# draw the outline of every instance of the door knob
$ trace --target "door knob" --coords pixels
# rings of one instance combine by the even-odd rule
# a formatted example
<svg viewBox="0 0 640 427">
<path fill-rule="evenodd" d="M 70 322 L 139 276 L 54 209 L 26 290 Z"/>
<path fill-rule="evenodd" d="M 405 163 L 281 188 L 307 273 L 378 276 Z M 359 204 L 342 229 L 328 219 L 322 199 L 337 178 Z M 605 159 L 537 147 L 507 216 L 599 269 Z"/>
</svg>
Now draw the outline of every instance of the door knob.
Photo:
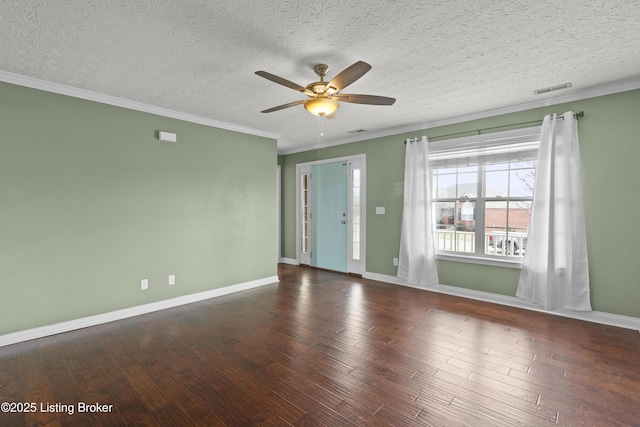
<svg viewBox="0 0 640 427">
<path fill-rule="evenodd" d="M 346 220 L 345 222 L 344 220 L 340 223 L 345 224 L 346 224 Z"/>
</svg>

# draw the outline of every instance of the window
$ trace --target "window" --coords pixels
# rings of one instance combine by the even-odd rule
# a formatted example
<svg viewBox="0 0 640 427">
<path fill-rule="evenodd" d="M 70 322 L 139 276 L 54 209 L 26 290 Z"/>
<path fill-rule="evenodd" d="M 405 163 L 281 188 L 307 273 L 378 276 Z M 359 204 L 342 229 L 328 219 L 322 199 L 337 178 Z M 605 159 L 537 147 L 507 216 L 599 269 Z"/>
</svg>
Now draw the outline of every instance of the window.
<svg viewBox="0 0 640 427">
<path fill-rule="evenodd" d="M 468 201 L 468 200 L 463 203 L 461 208 L 460 211 L 460 219 L 463 221 L 473 221 L 474 219 L 474 208 L 475 210 L 474 204 Z"/>
<path fill-rule="evenodd" d="M 432 185 L 432 205 L 435 246 L 440 255 L 447 255 L 517 260 L 523 258 L 526 248 L 535 179 L 535 167 L 539 142 L 539 127 L 524 130 L 504 132 L 430 143 L 429 161 Z"/>
</svg>

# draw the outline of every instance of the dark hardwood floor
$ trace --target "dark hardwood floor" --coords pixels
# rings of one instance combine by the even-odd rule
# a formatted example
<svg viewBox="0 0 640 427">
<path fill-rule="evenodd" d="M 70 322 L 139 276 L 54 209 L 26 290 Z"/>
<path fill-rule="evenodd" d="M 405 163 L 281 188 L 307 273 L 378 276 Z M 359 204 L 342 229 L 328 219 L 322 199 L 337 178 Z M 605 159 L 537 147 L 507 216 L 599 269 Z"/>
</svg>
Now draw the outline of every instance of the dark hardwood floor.
<svg viewBox="0 0 640 427">
<path fill-rule="evenodd" d="M 0 413 L 0 426 L 62 425 L 67 426 L 158 426 L 357 426 L 640 426 L 640 334 L 636 331 L 616 328 L 372 281 L 303 267 L 279 266 L 281 283 L 141 316 L 0 348 L 0 402 L 14 402 L 13 409 L 35 402 L 35 412 Z"/>
</svg>

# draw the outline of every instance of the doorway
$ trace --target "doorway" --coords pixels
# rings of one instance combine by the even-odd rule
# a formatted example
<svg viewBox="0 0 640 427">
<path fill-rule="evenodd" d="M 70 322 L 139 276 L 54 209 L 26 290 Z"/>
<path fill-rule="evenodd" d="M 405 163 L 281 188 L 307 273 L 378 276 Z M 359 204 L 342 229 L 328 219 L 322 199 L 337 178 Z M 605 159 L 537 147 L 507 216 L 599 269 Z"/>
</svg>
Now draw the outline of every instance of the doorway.
<svg viewBox="0 0 640 427">
<path fill-rule="evenodd" d="M 298 263 L 331 270 L 363 275 L 365 268 L 365 197 L 366 193 L 365 154 L 340 158 L 297 164 L 297 225 L 296 230 Z"/>
</svg>

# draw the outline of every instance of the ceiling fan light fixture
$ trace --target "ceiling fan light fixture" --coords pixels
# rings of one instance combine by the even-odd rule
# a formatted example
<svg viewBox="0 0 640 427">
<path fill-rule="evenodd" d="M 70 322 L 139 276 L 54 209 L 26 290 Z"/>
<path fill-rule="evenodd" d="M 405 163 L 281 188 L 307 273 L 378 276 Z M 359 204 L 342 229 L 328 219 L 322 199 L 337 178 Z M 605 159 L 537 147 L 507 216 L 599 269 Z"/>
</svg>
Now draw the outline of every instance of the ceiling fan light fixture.
<svg viewBox="0 0 640 427">
<path fill-rule="evenodd" d="M 331 99 L 325 98 L 316 98 L 305 102 L 304 106 L 306 110 L 315 115 L 321 116 L 325 116 L 329 115 L 333 113 L 338 109 L 339 105 L 337 101 Z"/>
<path fill-rule="evenodd" d="M 255 71 L 257 75 L 266 79 L 304 94 L 311 98 L 307 100 L 303 99 L 264 110 L 261 113 L 268 113 L 303 104 L 306 110 L 315 115 L 322 117 L 334 118 L 340 102 L 357 104 L 380 105 L 394 105 L 395 98 L 371 95 L 344 95 L 340 94 L 343 89 L 358 80 L 371 69 L 371 65 L 362 61 L 358 61 L 340 72 L 329 82 L 324 81 L 328 67 L 324 64 L 317 64 L 314 68 L 315 73 L 320 77 L 320 81 L 313 82 L 304 87 L 281 77 L 262 71 Z"/>
</svg>

